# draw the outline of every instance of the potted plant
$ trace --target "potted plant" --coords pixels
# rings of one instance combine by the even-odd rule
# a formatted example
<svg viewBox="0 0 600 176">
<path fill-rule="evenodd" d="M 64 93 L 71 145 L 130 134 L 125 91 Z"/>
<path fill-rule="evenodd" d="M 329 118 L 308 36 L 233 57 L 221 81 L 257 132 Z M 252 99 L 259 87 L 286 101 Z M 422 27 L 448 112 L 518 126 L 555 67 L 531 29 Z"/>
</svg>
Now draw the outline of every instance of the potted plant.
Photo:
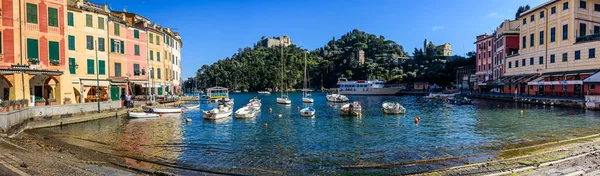
<svg viewBox="0 0 600 176">
<path fill-rule="evenodd" d="M 50 103 L 50 105 L 57 105 L 57 100 L 54 98 L 49 98 L 48 100 Z"/>
<path fill-rule="evenodd" d="M 53 65 L 60 65 L 60 60 L 50 60 L 50 63 Z"/>
<path fill-rule="evenodd" d="M 15 101 L 13 100 L 9 100 L 8 102 L 8 106 L 7 111 L 12 111 L 13 110 L 15 105 Z"/>
<path fill-rule="evenodd" d="M 71 104 L 71 99 L 69 98 L 64 98 L 63 101 L 64 99 L 64 104 Z"/>
<path fill-rule="evenodd" d="M 8 110 L 8 103 L 10 102 L 6 101 L 4 101 L 0 102 L 1 113 L 2 112 L 7 112 Z"/>
<path fill-rule="evenodd" d="M 46 102 L 45 99 L 41 98 L 36 98 L 35 101 L 35 106 L 45 106 Z"/>
<path fill-rule="evenodd" d="M 24 108 L 28 107 L 29 101 L 28 99 L 24 99 L 20 100 L 22 104 L 22 108 Z"/>
<path fill-rule="evenodd" d="M 29 62 L 33 64 L 34 64 L 34 65 L 39 63 L 39 58 L 29 58 Z"/>
</svg>

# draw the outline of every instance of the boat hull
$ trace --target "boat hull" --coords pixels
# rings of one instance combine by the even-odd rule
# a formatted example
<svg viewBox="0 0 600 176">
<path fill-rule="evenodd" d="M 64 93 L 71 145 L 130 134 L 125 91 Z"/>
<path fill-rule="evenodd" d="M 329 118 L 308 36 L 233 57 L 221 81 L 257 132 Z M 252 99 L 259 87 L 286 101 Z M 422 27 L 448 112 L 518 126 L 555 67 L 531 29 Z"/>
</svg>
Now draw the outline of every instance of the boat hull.
<svg viewBox="0 0 600 176">
<path fill-rule="evenodd" d="M 283 98 L 277 98 L 277 103 L 280 104 L 291 104 L 291 100 Z"/>
<path fill-rule="evenodd" d="M 326 95 L 326 97 L 327 101 L 332 102 L 347 102 L 348 100 L 348 98 L 342 95 L 337 94 L 334 94 L 330 95 Z"/>
<path fill-rule="evenodd" d="M 313 117 L 316 112 L 313 108 L 312 110 L 307 108 L 306 108 L 301 110 L 300 111 L 300 115 L 303 117 Z"/>
<path fill-rule="evenodd" d="M 314 99 L 310 98 L 302 98 L 303 103 L 314 103 Z"/>
<path fill-rule="evenodd" d="M 179 108 L 152 108 L 152 111 L 155 113 L 160 113 L 158 114 L 167 113 L 181 113 L 181 109 Z"/>
<path fill-rule="evenodd" d="M 129 112 L 129 117 L 132 118 L 155 118 L 160 117 L 158 116 L 160 115 L 151 113 L 137 112 Z"/>
<path fill-rule="evenodd" d="M 401 91 L 404 87 L 386 87 L 382 88 L 361 88 L 343 89 L 339 89 L 339 93 L 341 94 L 348 95 L 394 95 Z"/>
<path fill-rule="evenodd" d="M 203 118 L 209 120 L 215 120 L 222 119 L 228 117 L 230 117 L 232 114 L 231 110 L 226 112 L 212 113 L 208 112 L 210 113 L 203 113 Z"/>
</svg>

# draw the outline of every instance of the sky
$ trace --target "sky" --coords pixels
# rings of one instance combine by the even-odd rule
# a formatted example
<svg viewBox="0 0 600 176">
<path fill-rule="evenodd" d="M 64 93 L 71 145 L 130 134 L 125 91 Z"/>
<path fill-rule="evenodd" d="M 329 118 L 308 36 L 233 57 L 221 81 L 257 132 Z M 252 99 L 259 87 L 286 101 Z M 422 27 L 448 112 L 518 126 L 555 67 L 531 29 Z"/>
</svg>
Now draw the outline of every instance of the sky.
<svg viewBox="0 0 600 176">
<path fill-rule="evenodd" d="M 534 7 L 548 0 L 461 0 L 457 1 L 439 0 L 416 1 L 406 0 L 168 0 L 92 0 L 92 2 L 109 5 L 112 10 L 120 11 L 125 9 L 129 12 L 137 13 L 148 18 L 164 27 L 170 27 L 182 35 L 182 76 L 184 80 L 191 76 L 204 64 L 208 65 L 232 55 L 240 48 L 251 46 L 263 36 L 270 37 L 288 35 L 296 46 L 312 50 L 323 46 L 333 38 L 338 38 L 355 28 L 396 42 L 404 47 L 405 51 L 412 55 L 414 48 L 422 48 L 424 40 L 428 39 L 438 46 L 447 42 L 452 45 L 453 54 L 460 55 L 475 50 L 474 40 L 477 35 L 485 33 L 492 33 L 504 19 L 513 19 L 519 6 L 529 5 Z"/>
</svg>

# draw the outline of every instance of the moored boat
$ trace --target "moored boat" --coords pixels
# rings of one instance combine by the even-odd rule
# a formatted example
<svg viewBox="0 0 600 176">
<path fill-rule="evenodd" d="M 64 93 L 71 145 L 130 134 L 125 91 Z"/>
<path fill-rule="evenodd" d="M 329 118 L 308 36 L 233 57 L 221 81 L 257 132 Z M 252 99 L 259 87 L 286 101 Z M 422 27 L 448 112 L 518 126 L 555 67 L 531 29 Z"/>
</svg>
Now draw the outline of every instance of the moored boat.
<svg viewBox="0 0 600 176">
<path fill-rule="evenodd" d="M 467 97 L 461 98 L 453 98 L 451 97 L 447 99 L 447 102 L 451 104 L 461 105 L 465 105 L 472 104 L 472 100 L 468 99 Z"/>
<path fill-rule="evenodd" d="M 211 110 L 207 111 L 203 111 L 203 118 L 209 120 L 216 120 L 225 118 L 231 116 L 233 109 L 232 111 L 232 107 L 220 105 L 219 108 L 214 108 Z"/>
<path fill-rule="evenodd" d="M 358 80 L 354 81 L 352 80 L 348 80 L 345 78 L 339 78 L 337 84 L 339 87 L 339 93 L 347 95 L 394 95 L 401 91 L 401 90 L 406 87 L 402 86 L 389 86 L 383 81 L 375 79 L 367 80 Z"/>
<path fill-rule="evenodd" d="M 304 108 L 300 110 L 300 115 L 303 117 L 313 117 L 316 111 L 315 109 L 311 107 L 306 107 L 308 108 Z"/>
<path fill-rule="evenodd" d="M 194 105 L 190 106 L 182 106 L 182 109 L 188 109 L 186 110 L 195 109 L 199 109 L 200 105 Z"/>
<path fill-rule="evenodd" d="M 357 102 L 351 102 L 353 103 L 349 103 L 342 106 L 340 110 L 342 116 L 361 116 L 362 114 L 362 110 L 361 105 Z"/>
<path fill-rule="evenodd" d="M 406 113 L 406 109 L 401 105 L 399 103 L 391 102 L 384 102 L 382 105 L 382 109 L 385 114 L 402 114 Z"/>
<path fill-rule="evenodd" d="M 152 113 L 140 112 L 130 112 L 132 111 L 128 112 L 129 117 L 132 118 L 155 118 L 159 117 L 159 114 Z"/>
<path fill-rule="evenodd" d="M 267 91 L 258 91 L 258 94 L 271 94 L 271 92 Z"/>
<path fill-rule="evenodd" d="M 259 109 L 255 109 L 249 106 L 245 106 L 239 109 L 235 112 L 235 118 L 242 119 L 248 119 L 256 117 L 256 116 L 260 110 Z"/>
<path fill-rule="evenodd" d="M 349 101 L 347 97 L 343 95 L 339 94 L 328 94 L 330 95 L 326 95 L 326 97 L 327 101 L 332 102 L 345 102 Z"/>
<path fill-rule="evenodd" d="M 155 107 L 157 108 L 152 108 L 152 112 L 161 114 L 164 113 L 180 113 L 182 112 L 181 108 L 169 107 Z"/>
<path fill-rule="evenodd" d="M 248 106 L 251 108 L 255 109 L 260 110 L 262 105 L 261 102 L 261 100 L 255 97 L 256 98 L 251 99 L 249 102 Z"/>
</svg>

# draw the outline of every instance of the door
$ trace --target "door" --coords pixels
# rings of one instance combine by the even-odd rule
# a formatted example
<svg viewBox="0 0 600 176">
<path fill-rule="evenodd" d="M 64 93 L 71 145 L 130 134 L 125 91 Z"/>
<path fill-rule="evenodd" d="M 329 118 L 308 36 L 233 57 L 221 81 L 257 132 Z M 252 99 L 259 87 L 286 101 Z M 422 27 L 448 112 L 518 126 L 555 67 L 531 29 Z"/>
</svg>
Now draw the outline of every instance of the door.
<svg viewBox="0 0 600 176">
<path fill-rule="evenodd" d="M 111 86 L 111 100 L 114 101 L 115 101 L 119 100 L 120 96 L 119 87 L 115 86 Z"/>
<path fill-rule="evenodd" d="M 544 87 L 543 85 L 542 85 L 538 85 L 538 95 L 540 96 L 544 96 L 544 90 L 545 92 Z"/>
<path fill-rule="evenodd" d="M 43 97 L 43 93 L 42 86 L 34 86 L 34 94 L 36 99 L 42 98 Z"/>
<path fill-rule="evenodd" d="M 574 96 L 579 97 L 581 96 L 582 89 L 582 85 L 578 84 L 575 84 L 574 87 Z"/>
</svg>

